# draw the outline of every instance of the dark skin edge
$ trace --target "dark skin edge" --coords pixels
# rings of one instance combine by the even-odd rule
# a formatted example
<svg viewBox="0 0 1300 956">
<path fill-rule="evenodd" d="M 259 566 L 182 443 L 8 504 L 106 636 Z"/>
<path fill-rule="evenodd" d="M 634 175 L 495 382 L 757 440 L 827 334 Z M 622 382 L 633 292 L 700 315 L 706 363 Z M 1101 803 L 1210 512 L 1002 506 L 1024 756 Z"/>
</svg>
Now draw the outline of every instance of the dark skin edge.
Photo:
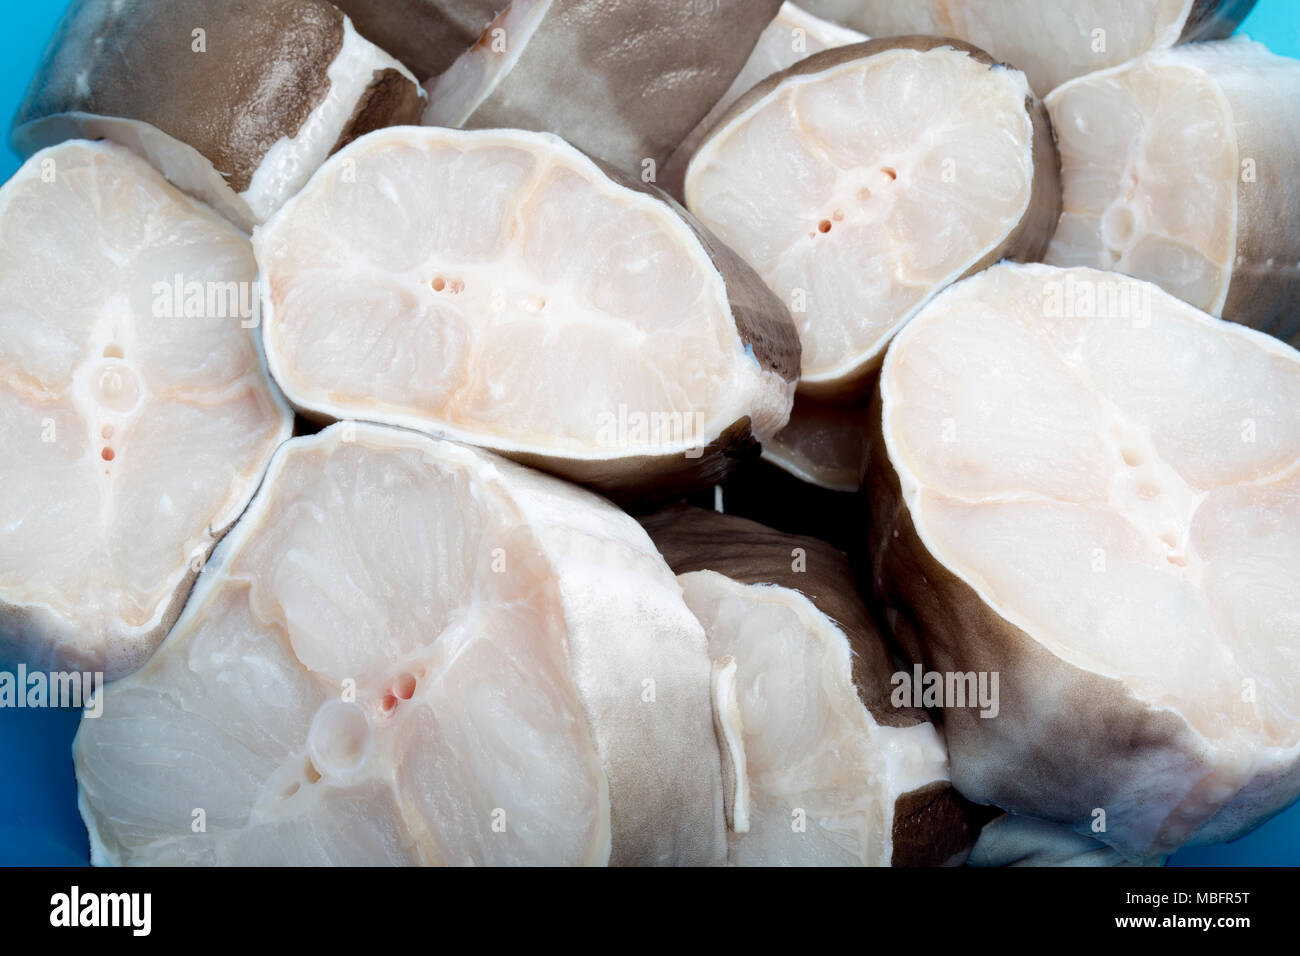
<svg viewBox="0 0 1300 956">
<path fill-rule="evenodd" d="M 909 727 L 929 719 L 921 708 L 895 708 L 889 699 L 892 688 L 890 678 L 899 665 L 859 594 L 854 568 L 846 556 L 819 539 L 778 532 L 746 519 L 679 504 L 640 519 L 675 574 L 709 569 L 745 584 L 772 584 L 798 590 L 843 630 L 853 651 L 853 678 L 861 701 L 879 725 Z M 976 840 L 980 827 L 1002 811 L 973 804 L 961 797 L 948 783 L 939 781 L 900 795 L 895 805 L 893 866 L 936 866 L 962 861 Z M 804 570 L 794 570 L 791 553 L 797 548 L 803 550 Z"/>
<path fill-rule="evenodd" d="M 509 0 L 331 0 L 352 19 L 359 34 L 398 59 L 421 81 L 443 72 L 478 39 L 497 14 L 508 5 Z"/>
<path fill-rule="evenodd" d="M 521 463 L 583 485 L 606 496 L 632 513 L 645 513 L 700 489 L 711 488 L 748 462 L 757 461 L 760 449 L 747 415 L 737 419 L 708 440 L 698 454 L 673 453 L 613 454 L 606 458 L 578 459 L 557 455 L 503 451 L 499 452 Z M 784 303 L 773 294 L 753 270 L 662 190 L 626 175 L 608 164 L 593 158 L 599 171 L 621 186 L 664 203 L 685 222 L 723 280 L 738 336 L 762 368 L 791 383 L 797 380 L 800 361 L 800 346 L 793 319 Z M 300 407 L 298 421 L 328 423 L 332 418 Z"/>
<path fill-rule="evenodd" d="M 1033 181 L 1028 206 L 1019 223 L 1005 238 L 957 279 L 974 274 L 1005 258 L 1021 261 L 1038 261 L 1045 253 L 1060 215 L 1062 203 L 1060 160 L 1049 116 L 1042 102 L 1030 92 L 1026 97 L 1025 108 L 1032 122 Z M 1016 68 L 1011 64 L 1002 63 L 980 48 L 954 38 L 912 35 L 876 39 L 822 51 L 762 80 L 738 99 L 715 125 L 716 131 L 769 95 L 788 79 L 816 74 L 894 50 L 909 49 L 924 52 L 945 47 L 960 51 L 992 70 Z M 799 395 L 829 403 L 844 404 L 862 403 L 869 398 L 883 357 L 883 348 L 879 354 L 863 361 L 860 366 L 835 382 L 801 383 Z"/>
<path fill-rule="evenodd" d="M 984 721 L 973 708 L 951 708 L 935 713 L 949 748 L 954 785 L 971 799 L 1070 826 L 1089 819 L 1093 808 L 1119 805 L 1127 798 L 1129 782 L 1140 779 L 1145 768 L 1169 758 L 1189 762 L 1195 749 L 1189 729 L 1172 713 L 1152 710 L 1126 692 L 1120 681 L 1084 671 L 1066 664 L 980 599 L 972 587 L 934 556 L 920 539 L 884 442 L 881 393 L 878 385 L 872 405 L 873 426 L 869 470 L 864 492 L 869 503 L 873 595 L 895 613 L 893 633 L 909 659 L 931 672 L 997 672 L 1000 676 L 1000 718 Z M 1039 705 L 1038 690 L 1046 685 L 1057 688 L 1054 697 L 1072 704 L 1045 712 Z M 1162 851 L 1157 842 L 1136 856 Z M 1097 775 L 1097 766 L 1111 767 L 1112 774 Z M 1027 740 L 1022 732 L 1026 726 L 1035 730 Z M 1122 752 L 1115 749 L 1117 739 L 1126 742 Z"/>
<path fill-rule="evenodd" d="M 344 43 L 344 17 L 335 7 L 320 0 L 231 0 L 218 10 L 201 0 L 175 0 L 159 5 L 132 2 L 115 12 L 105 0 L 81 0 L 66 13 L 15 121 L 15 127 L 51 115 L 75 111 L 144 121 L 197 150 L 222 174 L 235 192 L 245 191 L 265 153 L 282 138 L 295 136 L 311 112 L 329 93 L 328 67 Z M 278 83 L 266 89 L 266 63 L 279 64 Z M 200 50 L 191 34 L 198 24 L 205 31 Z M 83 86 L 74 79 L 81 70 L 90 72 Z"/>
</svg>

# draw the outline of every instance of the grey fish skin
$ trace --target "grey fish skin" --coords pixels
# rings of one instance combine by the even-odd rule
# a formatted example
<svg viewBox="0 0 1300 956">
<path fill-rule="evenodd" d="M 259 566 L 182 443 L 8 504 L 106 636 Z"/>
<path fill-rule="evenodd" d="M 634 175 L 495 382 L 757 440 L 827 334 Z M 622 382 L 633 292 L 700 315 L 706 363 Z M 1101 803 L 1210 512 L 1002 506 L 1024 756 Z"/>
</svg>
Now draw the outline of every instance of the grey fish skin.
<svg viewBox="0 0 1300 956">
<path fill-rule="evenodd" d="M 143 155 L 177 186 L 207 202 L 246 232 L 275 210 L 329 153 L 374 128 L 418 121 L 424 97 L 414 77 L 393 57 L 361 38 L 341 11 L 324 0 L 229 0 L 215 5 L 199 0 L 170 0 L 162 4 L 141 0 L 76 0 L 64 15 L 13 123 L 10 139 L 22 156 L 68 138 L 111 138 Z M 289 163 L 276 156 L 289 143 L 296 153 Z"/>
<path fill-rule="evenodd" d="M 492 21 L 508 4 L 509 0 L 331 0 L 334 4 L 350 17 L 361 34 L 402 61 L 421 82 L 444 71 L 469 47 L 473 45 Z"/>
<path fill-rule="evenodd" d="M 473 128 L 517 128 L 556 133 L 584 151 L 632 175 L 653 181 L 675 148 L 724 93 L 743 66 L 763 30 L 780 9 L 781 0 L 656 0 L 551 0 L 536 27 L 512 65 L 486 97 L 465 116 L 448 121 L 438 117 L 438 82 L 425 83 L 431 99 L 424 121 Z M 515 38 L 504 36 L 508 48 Z"/>
</svg>

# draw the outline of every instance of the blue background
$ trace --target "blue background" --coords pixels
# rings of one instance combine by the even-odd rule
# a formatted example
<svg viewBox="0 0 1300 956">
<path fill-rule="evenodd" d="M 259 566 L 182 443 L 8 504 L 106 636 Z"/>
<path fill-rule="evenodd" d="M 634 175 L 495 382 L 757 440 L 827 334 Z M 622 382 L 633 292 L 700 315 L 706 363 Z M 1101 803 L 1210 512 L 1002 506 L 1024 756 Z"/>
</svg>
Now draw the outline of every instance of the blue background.
<svg viewBox="0 0 1300 956">
<path fill-rule="evenodd" d="M 69 711 L 0 709 L 0 865 L 64 865 L 88 862 L 87 836 L 76 807 L 76 789 L 70 750 L 80 715 Z M 0 120 L 6 130 L 24 95 L 27 84 L 65 6 L 56 0 L 0 0 L 5 28 L 0 34 Z M 1182 850 L 1171 859 L 1171 865 L 1300 865 L 1300 808 L 1300 803 L 1232 844 Z M 1300 58 L 1300 0 L 1260 0 L 1239 31 L 1267 44 L 1276 53 Z M 0 181 L 7 180 L 20 165 L 20 159 L 7 145 L 0 153 Z M 1278 121 L 1300 122 L 1295 116 Z"/>
</svg>

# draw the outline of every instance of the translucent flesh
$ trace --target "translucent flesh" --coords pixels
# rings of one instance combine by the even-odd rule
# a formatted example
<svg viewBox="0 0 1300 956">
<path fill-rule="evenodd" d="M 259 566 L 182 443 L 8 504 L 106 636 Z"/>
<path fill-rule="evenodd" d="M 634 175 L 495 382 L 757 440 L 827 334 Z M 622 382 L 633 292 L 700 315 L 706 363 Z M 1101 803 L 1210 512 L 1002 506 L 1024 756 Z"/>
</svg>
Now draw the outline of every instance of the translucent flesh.
<svg viewBox="0 0 1300 956">
<path fill-rule="evenodd" d="M 1058 655 L 1083 667 L 1124 680 L 1142 698 L 1177 710 L 1210 739 L 1246 738 L 1283 747 L 1300 739 L 1300 609 L 1293 581 L 1300 545 L 1300 354 L 1264 337 L 1209 318 L 1147 284 L 1090 270 L 1003 265 L 955 287 L 920 315 L 893 347 L 885 366 L 886 435 L 919 531 L 929 547 L 1001 613 Z"/>
<path fill-rule="evenodd" d="M 680 576 L 687 603 L 706 629 L 712 658 L 732 657 L 737 665 L 736 687 L 743 728 L 744 753 L 750 788 L 749 833 L 729 833 L 728 862 L 738 865 L 888 865 L 891 858 L 895 800 L 900 793 L 947 776 L 942 744 L 929 724 L 903 729 L 878 726 L 860 702 L 851 674 L 851 651 L 844 633 L 798 592 L 776 586 L 740 584 L 715 572 L 695 572 Z"/>
<path fill-rule="evenodd" d="M 752 52 L 729 89 L 700 124 L 707 130 L 745 92 L 761 80 L 790 66 L 802 59 L 826 49 L 866 40 L 864 35 L 810 15 L 794 4 L 784 2 L 777 15 L 762 32 Z"/>
<path fill-rule="evenodd" d="M 925 52 L 894 50 L 784 82 L 760 102 L 715 131 L 697 153 L 686 176 L 686 205 L 751 264 L 792 310 L 802 340 L 804 379 L 834 381 L 875 356 L 912 309 L 1001 243 L 1020 220 L 1028 204 L 1032 179 L 1031 123 L 1025 109 L 1026 86 L 1018 73 L 983 66 L 964 54 L 946 47 Z"/>
<path fill-rule="evenodd" d="M 287 411 L 274 399 L 239 303 L 255 306 L 255 265 L 247 238 L 170 187 L 143 162 L 118 147 L 71 142 L 37 154 L 0 192 L 0 436 L 8 452 L 0 461 L 0 541 L 0 602 L 19 607 L 46 607 L 61 623 L 49 640 L 70 643 L 62 652 L 94 662 L 134 656 L 198 558 L 246 503 L 274 446 L 289 430 Z M 199 314 L 184 311 L 195 287 Z M 41 657 L 49 647 L 29 646 L 19 652 Z"/>
<path fill-rule="evenodd" d="M 555 572 L 517 508 L 481 458 L 454 446 L 419 446 L 395 431 L 392 439 L 300 443 L 282 457 L 207 588 L 148 666 L 109 691 L 101 718 L 85 721 L 75 749 L 84 810 L 93 824 L 98 862 L 158 863 L 569 864 L 604 861 L 609 853 L 609 809 L 605 781 L 569 669 L 565 616 Z M 195 807 L 205 810 L 206 833 L 190 828 Z"/>
<path fill-rule="evenodd" d="M 1148 57 L 1124 69 L 1084 77 L 1057 90 L 1047 100 L 1062 157 L 1063 214 L 1045 260 L 1060 266 L 1084 265 L 1121 272 L 1148 280 L 1203 310 L 1219 314 L 1226 296 L 1235 252 L 1238 151 L 1231 109 L 1214 80 L 1204 70 Z"/>
<path fill-rule="evenodd" d="M 803 0 L 809 11 L 881 37 L 912 33 L 960 38 L 1025 71 L 1038 95 L 1043 95 L 1068 79 L 1129 60 L 1150 49 L 1169 46 L 1177 41 L 1192 5 L 1192 0 L 1072 0 L 1068 4 L 1041 0 Z"/>
<path fill-rule="evenodd" d="M 293 400 L 325 411 L 442 430 L 499 447 L 600 455 L 604 417 L 621 409 L 655 415 L 645 445 L 665 448 L 673 439 L 670 413 L 700 414 L 721 428 L 752 412 L 757 433 L 776 426 L 774 412 L 747 405 L 760 369 L 741 349 L 722 280 L 685 224 L 660 202 L 615 185 L 578 154 L 545 134 L 397 130 L 370 136 L 330 163 L 254 240 L 272 302 L 265 333 L 271 366 Z"/>
<path fill-rule="evenodd" d="M 689 159 L 700 143 L 727 111 L 743 94 L 760 81 L 793 65 L 800 60 L 824 50 L 866 40 L 865 35 L 813 16 L 792 3 L 785 2 L 775 17 L 762 32 L 751 54 L 725 94 L 720 98 L 679 147 L 672 160 L 674 165 Z"/>
</svg>

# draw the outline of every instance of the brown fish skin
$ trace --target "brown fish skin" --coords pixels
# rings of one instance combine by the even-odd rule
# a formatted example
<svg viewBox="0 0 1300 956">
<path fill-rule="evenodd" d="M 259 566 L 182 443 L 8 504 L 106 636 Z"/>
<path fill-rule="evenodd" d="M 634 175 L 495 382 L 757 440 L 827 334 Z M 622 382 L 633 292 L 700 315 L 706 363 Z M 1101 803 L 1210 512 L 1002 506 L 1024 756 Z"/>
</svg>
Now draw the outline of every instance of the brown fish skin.
<svg viewBox="0 0 1300 956">
<path fill-rule="evenodd" d="M 871 543 L 874 556 L 876 597 L 898 611 L 893 633 L 911 660 L 928 672 L 999 672 L 999 720 L 981 720 L 975 710 L 950 708 L 939 716 L 949 750 L 954 787 L 974 800 L 1025 814 L 1053 804 L 1062 810 L 1055 823 L 1089 818 L 1094 808 L 1112 806 L 1115 786 L 1155 753 L 1178 752 L 1192 743 L 1192 733 L 1175 715 L 1150 710 L 1123 692 L 1120 682 L 1066 666 L 1028 636 L 982 602 L 974 590 L 933 557 L 918 536 L 878 431 L 873 441 L 873 469 L 867 480 L 872 519 Z M 1128 766 L 1124 775 L 1100 777 L 1091 771 L 1098 760 L 1113 760 L 1113 735 L 1122 732 L 1130 743 L 1122 759 Z M 1084 705 L 1047 712 L 1035 707 L 1034 694 L 1024 694 L 1025 687 L 1041 687 L 1046 681 L 1060 689 L 1054 696 Z M 1008 754 L 1014 754 L 1016 766 L 1038 768 L 1034 774 L 1021 774 L 1011 788 L 1003 783 Z M 1030 720 L 1042 731 L 1028 742 L 1014 731 Z"/>
<path fill-rule="evenodd" d="M 893 830 L 893 848 L 890 865 L 894 867 L 932 867 L 960 865 L 966 861 L 985 823 L 1002 813 L 998 809 L 971 803 L 946 782 L 938 781 L 904 794 L 896 800 Z"/>
<path fill-rule="evenodd" d="M 859 699 L 879 726 L 913 727 L 931 719 L 920 707 L 895 707 L 891 701 L 891 676 L 898 671 L 893 655 L 858 592 L 852 567 L 845 555 L 819 539 L 778 532 L 750 520 L 680 504 L 639 519 L 671 569 L 679 575 L 695 571 L 715 571 L 743 584 L 768 584 L 788 588 L 802 594 L 843 631 L 852 649 L 853 680 Z M 960 864 L 973 845 L 983 822 L 999 813 L 968 802 L 945 781 L 936 781 L 900 795 L 895 802 L 892 866 L 932 866 Z M 801 548 L 804 570 L 794 571 L 792 553 Z"/>
<path fill-rule="evenodd" d="M 496 15 L 508 5 L 509 0 L 331 0 L 334 4 L 352 19 L 359 33 L 400 60 L 421 82 L 444 71 L 469 47 L 473 45 Z"/>
<path fill-rule="evenodd" d="M 370 132 L 392 125 L 417 125 L 424 104 L 416 89 L 398 70 L 386 69 L 376 71 L 372 82 L 363 95 L 340 136 L 331 149 L 331 154 L 356 139 Z"/>
<path fill-rule="evenodd" d="M 781 0 L 656 0 L 555 0 L 511 69 L 463 124 L 464 128 L 518 128 L 554 132 L 586 152 L 639 177 L 649 160 L 656 171 L 726 90 L 745 63 L 760 34 L 780 8 Z"/>
<path fill-rule="evenodd" d="M 331 87 L 329 68 L 345 44 L 345 14 L 324 0 L 227 0 L 216 8 L 203 0 L 170 0 L 162 5 L 140 0 L 76 0 L 64 15 L 13 123 L 11 141 L 23 156 L 76 133 L 62 117 L 122 119 L 146 123 L 205 158 L 236 195 L 247 191 L 267 153 L 280 141 L 296 137 L 313 111 L 326 99 Z M 394 70 L 378 70 L 333 149 L 374 128 L 417 121 L 423 103 L 418 86 Z"/>
<path fill-rule="evenodd" d="M 797 396 L 789 423 L 766 444 L 763 455 L 766 460 L 809 483 L 828 490 L 855 493 L 860 489 L 867 467 L 869 416 L 866 407 L 830 405 Z"/>
<path fill-rule="evenodd" d="M 219 19 L 201 0 L 179 0 L 160 5 L 133 0 L 116 9 L 102 0 L 78 0 L 66 13 L 16 119 L 15 127 L 56 113 L 79 112 L 144 120 L 207 157 L 237 193 L 247 189 L 260 159 L 279 138 L 295 136 L 313 108 L 323 100 L 329 89 L 328 66 L 344 42 L 343 14 L 320 0 L 230 0 Z M 186 109 L 187 94 L 211 95 L 214 90 L 224 93 L 221 112 Z M 272 59 L 288 65 L 292 75 L 275 89 L 265 90 L 265 64 Z M 190 31 L 204 29 L 206 52 L 193 51 Z M 84 88 L 78 88 L 77 75 L 87 69 Z M 102 43 L 109 52 L 93 52 Z"/>
</svg>

